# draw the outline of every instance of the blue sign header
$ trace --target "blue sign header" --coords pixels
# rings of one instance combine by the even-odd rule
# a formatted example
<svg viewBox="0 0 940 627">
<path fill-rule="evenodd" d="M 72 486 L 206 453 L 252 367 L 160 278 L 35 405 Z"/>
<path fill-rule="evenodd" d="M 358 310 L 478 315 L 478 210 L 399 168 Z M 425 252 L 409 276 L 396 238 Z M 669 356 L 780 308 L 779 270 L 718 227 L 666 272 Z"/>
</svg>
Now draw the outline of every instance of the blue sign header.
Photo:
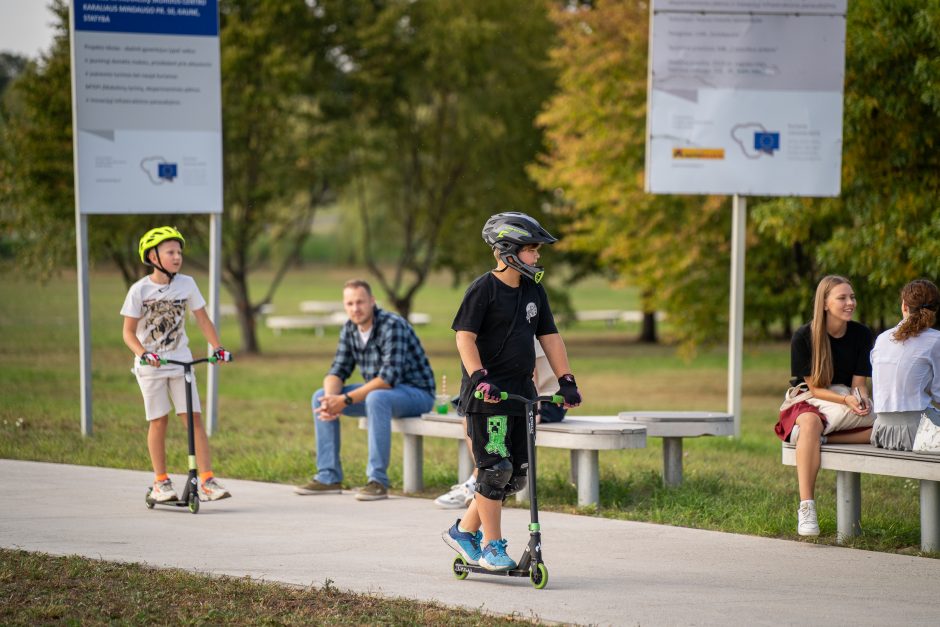
<svg viewBox="0 0 940 627">
<path fill-rule="evenodd" d="M 86 31 L 155 34 L 207 36 L 219 36 L 218 0 L 107 0 L 96 2 L 84 2 L 80 0 L 73 0 L 74 9 L 75 31 Z"/>
</svg>

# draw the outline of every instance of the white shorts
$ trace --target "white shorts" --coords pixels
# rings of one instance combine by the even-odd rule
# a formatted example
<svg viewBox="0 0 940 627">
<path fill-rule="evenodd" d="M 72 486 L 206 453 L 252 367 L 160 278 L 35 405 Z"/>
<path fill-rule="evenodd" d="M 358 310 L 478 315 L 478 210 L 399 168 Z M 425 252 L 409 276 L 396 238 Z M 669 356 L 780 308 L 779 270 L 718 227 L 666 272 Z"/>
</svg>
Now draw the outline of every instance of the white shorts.
<svg viewBox="0 0 940 627">
<path fill-rule="evenodd" d="M 170 403 L 171 398 L 177 414 L 185 414 L 187 410 L 186 405 L 186 396 L 185 379 L 182 375 L 171 377 L 162 377 L 136 376 L 143 395 L 147 420 L 150 421 L 169 414 L 171 408 Z M 201 413 L 201 409 L 196 382 L 195 373 L 192 372 L 192 404 L 194 413 Z"/>
</svg>

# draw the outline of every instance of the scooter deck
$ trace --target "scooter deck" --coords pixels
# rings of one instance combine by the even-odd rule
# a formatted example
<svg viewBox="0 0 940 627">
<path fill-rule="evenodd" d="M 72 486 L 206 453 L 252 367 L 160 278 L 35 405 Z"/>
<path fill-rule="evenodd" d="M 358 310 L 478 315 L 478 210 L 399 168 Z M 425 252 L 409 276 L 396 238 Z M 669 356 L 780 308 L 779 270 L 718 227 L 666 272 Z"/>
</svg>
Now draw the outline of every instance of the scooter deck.
<svg viewBox="0 0 940 627">
<path fill-rule="evenodd" d="M 478 573 L 503 576 L 524 577 L 528 578 L 530 575 L 530 570 L 526 569 L 496 570 L 490 570 L 478 565 L 462 564 L 453 564 L 453 570 L 456 572 Z"/>
</svg>

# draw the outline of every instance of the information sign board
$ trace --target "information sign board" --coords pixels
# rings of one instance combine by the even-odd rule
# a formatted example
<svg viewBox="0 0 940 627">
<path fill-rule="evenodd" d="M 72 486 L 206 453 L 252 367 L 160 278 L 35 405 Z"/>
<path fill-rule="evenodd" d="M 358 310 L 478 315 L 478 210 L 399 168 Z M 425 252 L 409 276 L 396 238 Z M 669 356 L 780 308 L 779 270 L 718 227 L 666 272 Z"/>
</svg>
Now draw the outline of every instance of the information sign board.
<svg viewBox="0 0 940 627">
<path fill-rule="evenodd" d="M 840 189 L 846 0 L 654 0 L 651 21 L 646 180 L 646 190 L 652 193 L 827 196 L 838 196 Z"/>
<path fill-rule="evenodd" d="M 77 208 L 81 214 L 222 213 L 222 153 L 218 0 L 111 0 L 95 2 L 73 1 L 73 91 Z"/>
</svg>

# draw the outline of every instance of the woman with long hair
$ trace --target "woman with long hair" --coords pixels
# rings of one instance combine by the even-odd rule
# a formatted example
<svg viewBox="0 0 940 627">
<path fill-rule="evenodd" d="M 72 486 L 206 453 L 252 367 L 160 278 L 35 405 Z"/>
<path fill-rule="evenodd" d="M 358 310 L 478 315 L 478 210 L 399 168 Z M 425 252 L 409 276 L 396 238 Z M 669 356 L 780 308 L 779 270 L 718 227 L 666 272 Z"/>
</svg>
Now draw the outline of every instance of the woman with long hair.
<svg viewBox="0 0 940 627">
<path fill-rule="evenodd" d="M 847 405 L 854 413 L 863 416 L 869 414 L 867 379 L 872 373 L 869 356 L 872 345 L 872 333 L 868 327 L 852 320 L 857 303 L 851 283 L 842 276 L 828 275 L 821 280 L 816 289 L 812 321 L 796 329 L 791 342 L 791 374 L 797 382 L 805 380 L 814 398 Z M 782 412 L 775 429 L 780 438 L 795 444 L 800 499 L 797 533 L 802 536 L 818 536 L 819 530 L 814 494 L 816 479 L 820 465 L 820 445 L 826 441 L 837 443 L 868 443 L 871 427 L 832 432 L 824 436 L 828 422 L 822 411 L 807 402 L 798 402 Z M 843 395 L 829 388 L 836 384 L 858 389 L 861 402 L 852 394 Z"/>
<path fill-rule="evenodd" d="M 940 292 L 935 284 L 925 279 L 917 279 L 905 285 L 900 294 L 902 319 L 898 325 L 878 336 L 872 354 L 874 403 L 875 419 L 870 441 L 872 445 L 891 450 L 912 450 L 914 438 L 922 413 L 936 424 L 940 424 L 940 413 L 934 405 L 940 405 L 940 331 L 934 329 L 940 304 Z"/>
</svg>

